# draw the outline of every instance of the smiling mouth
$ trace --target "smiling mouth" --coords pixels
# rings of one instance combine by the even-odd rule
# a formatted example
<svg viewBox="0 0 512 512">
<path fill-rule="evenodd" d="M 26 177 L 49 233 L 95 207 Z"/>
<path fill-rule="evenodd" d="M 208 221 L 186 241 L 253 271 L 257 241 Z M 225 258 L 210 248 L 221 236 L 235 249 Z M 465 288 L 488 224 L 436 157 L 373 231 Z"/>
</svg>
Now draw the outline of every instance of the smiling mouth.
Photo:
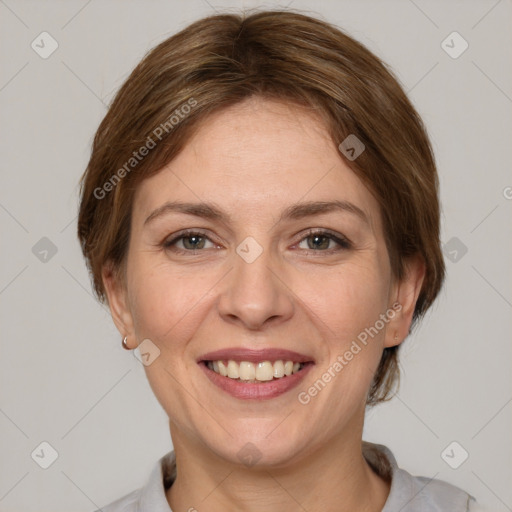
<svg viewBox="0 0 512 512">
<path fill-rule="evenodd" d="M 314 363 L 310 362 L 296 362 L 289 360 L 263 361 L 257 362 L 226 360 L 218 360 L 214 361 L 202 361 L 208 368 L 217 374 L 239 382 L 243 382 L 249 384 L 266 382 L 284 379 L 303 370 L 303 368 Z"/>
</svg>

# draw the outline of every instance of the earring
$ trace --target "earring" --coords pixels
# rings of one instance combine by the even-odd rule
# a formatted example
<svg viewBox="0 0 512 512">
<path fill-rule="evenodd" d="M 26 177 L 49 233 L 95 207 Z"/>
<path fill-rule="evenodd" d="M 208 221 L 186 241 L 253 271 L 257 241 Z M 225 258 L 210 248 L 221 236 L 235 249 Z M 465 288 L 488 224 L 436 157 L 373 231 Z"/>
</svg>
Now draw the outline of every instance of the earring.
<svg viewBox="0 0 512 512">
<path fill-rule="evenodd" d="M 125 336 L 122 340 L 122 347 L 127 350 L 132 350 L 128 347 L 127 342 L 127 336 Z"/>
<path fill-rule="evenodd" d="M 394 338 L 395 341 L 398 341 L 398 335 L 399 334 L 395 333 Z"/>
</svg>

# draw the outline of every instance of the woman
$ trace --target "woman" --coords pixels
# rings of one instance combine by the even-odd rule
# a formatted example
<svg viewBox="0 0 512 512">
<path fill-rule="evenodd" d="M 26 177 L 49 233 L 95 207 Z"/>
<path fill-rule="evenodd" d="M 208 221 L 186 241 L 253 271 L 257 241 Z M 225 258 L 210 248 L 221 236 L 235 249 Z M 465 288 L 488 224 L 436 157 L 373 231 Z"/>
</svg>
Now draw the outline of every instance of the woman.
<svg viewBox="0 0 512 512">
<path fill-rule="evenodd" d="M 104 507 L 102 511 L 224 511 L 228 510 L 451 511 L 477 510 L 473 496 L 443 481 L 414 477 L 400 468 L 387 447 L 361 441 L 365 408 L 390 398 L 398 377 L 397 349 L 437 296 L 445 276 L 439 238 L 438 180 L 431 148 L 422 122 L 392 74 L 366 48 L 327 23 L 297 13 L 273 11 L 244 16 L 220 15 L 201 20 L 155 47 L 134 70 L 116 96 L 95 137 L 90 162 L 82 180 L 78 233 L 98 298 L 108 303 L 125 349 L 137 348 L 153 391 L 168 415 L 174 449 L 159 460 L 146 486 Z"/>
</svg>

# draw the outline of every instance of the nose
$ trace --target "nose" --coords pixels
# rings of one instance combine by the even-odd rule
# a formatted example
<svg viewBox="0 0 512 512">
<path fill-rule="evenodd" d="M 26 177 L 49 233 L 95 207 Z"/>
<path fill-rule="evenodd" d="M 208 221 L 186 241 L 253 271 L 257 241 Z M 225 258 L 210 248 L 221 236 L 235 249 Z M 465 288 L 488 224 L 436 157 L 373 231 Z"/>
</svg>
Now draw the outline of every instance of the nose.
<svg viewBox="0 0 512 512">
<path fill-rule="evenodd" d="M 233 258 L 234 268 L 229 272 L 224 281 L 224 286 L 218 302 L 219 315 L 227 322 L 239 324 L 248 330 L 262 330 L 267 324 L 277 325 L 293 317 L 294 309 L 293 293 L 287 284 L 281 266 L 273 260 L 268 250 L 263 250 L 262 254 L 254 261 L 249 262 L 235 253 Z"/>
</svg>

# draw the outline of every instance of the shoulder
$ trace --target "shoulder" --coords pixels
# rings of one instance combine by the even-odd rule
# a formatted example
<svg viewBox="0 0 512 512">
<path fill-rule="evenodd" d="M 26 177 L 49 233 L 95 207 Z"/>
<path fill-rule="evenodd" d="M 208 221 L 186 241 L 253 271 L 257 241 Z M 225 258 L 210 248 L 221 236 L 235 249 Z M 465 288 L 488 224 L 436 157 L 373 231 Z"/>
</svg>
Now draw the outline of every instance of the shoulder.
<svg viewBox="0 0 512 512">
<path fill-rule="evenodd" d="M 448 510 L 452 512 L 476 512 L 480 511 L 473 496 L 458 487 L 443 480 L 421 476 L 414 476 L 403 469 L 399 468 L 395 458 L 390 450 L 384 445 L 363 442 L 363 453 L 370 466 L 380 475 L 392 481 L 389 495 L 382 512 L 393 512 L 397 510 L 404 512 L 413 512 L 420 510 L 427 512 L 439 512 Z"/>
<path fill-rule="evenodd" d="M 172 484 L 176 476 L 176 464 L 174 451 L 171 451 L 159 459 L 155 465 L 148 480 L 144 486 L 126 495 L 95 511 L 96 512 L 172 512 L 167 501 L 166 495 L 166 491 Z"/>
<path fill-rule="evenodd" d="M 491 512 L 491 510 L 490 509 L 479 504 L 475 501 L 471 501 L 468 508 L 468 512 Z"/>
<path fill-rule="evenodd" d="M 414 476 L 402 469 L 397 469 L 394 474 L 395 483 L 394 494 L 392 498 L 398 502 L 404 502 L 405 507 L 402 512 L 412 512 L 416 510 L 421 506 L 422 510 L 435 512 L 447 510 L 454 512 L 468 512 L 470 504 L 475 502 L 474 498 L 464 490 L 454 485 L 442 480 L 420 476 Z M 388 512 L 386 507 L 383 512 Z"/>
<path fill-rule="evenodd" d="M 93 512 L 137 512 L 137 507 L 141 493 L 141 488 L 126 495 Z"/>
</svg>

